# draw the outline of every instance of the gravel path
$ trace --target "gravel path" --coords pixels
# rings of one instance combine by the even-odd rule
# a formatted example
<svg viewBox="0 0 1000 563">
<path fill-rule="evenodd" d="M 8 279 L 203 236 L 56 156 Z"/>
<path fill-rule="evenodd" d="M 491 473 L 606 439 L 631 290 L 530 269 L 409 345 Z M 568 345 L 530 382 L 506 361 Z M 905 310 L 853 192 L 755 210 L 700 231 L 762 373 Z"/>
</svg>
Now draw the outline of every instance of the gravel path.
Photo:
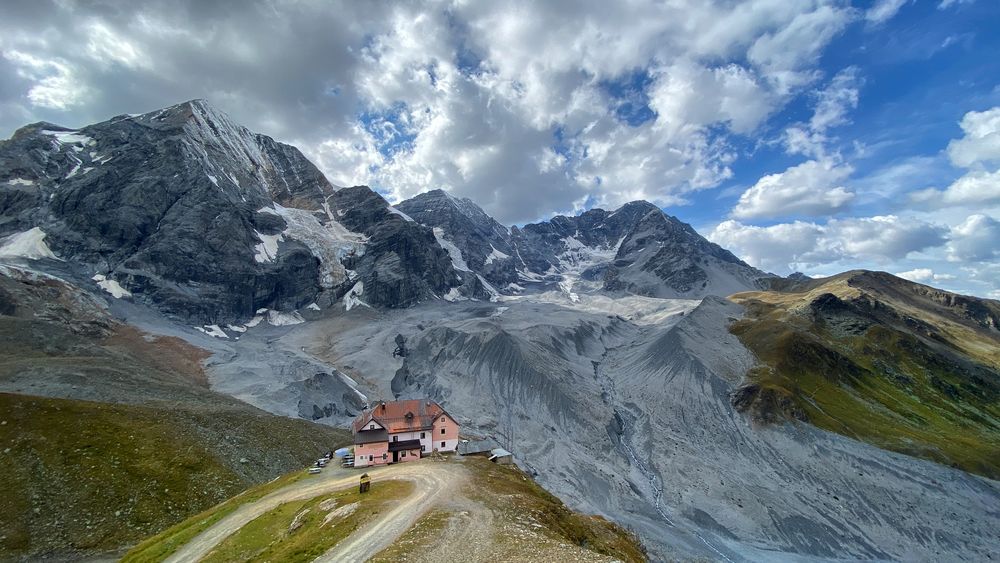
<svg viewBox="0 0 1000 563">
<path fill-rule="evenodd" d="M 411 527 L 424 512 L 442 498 L 443 493 L 456 490 L 463 479 L 463 473 L 454 463 L 427 461 L 391 467 L 409 471 L 394 473 L 391 478 L 411 480 L 416 485 L 414 494 L 398 503 L 391 511 L 371 525 L 364 527 L 336 545 L 323 555 L 315 560 L 316 563 L 331 563 L 365 561 L 384 549 Z"/>
<path fill-rule="evenodd" d="M 445 493 L 459 485 L 465 477 L 464 469 L 452 463 L 425 460 L 367 470 L 373 482 L 396 479 L 415 481 L 415 492 L 373 525 L 363 527 L 322 556 L 316 561 L 363 561 L 384 548 L 403 532 Z M 357 485 L 361 472 L 335 469 L 328 470 L 317 479 L 305 479 L 273 492 L 256 501 L 245 504 L 194 538 L 167 559 L 169 563 L 194 562 L 199 561 L 224 540 L 258 517 L 285 503 L 305 500 Z"/>
</svg>

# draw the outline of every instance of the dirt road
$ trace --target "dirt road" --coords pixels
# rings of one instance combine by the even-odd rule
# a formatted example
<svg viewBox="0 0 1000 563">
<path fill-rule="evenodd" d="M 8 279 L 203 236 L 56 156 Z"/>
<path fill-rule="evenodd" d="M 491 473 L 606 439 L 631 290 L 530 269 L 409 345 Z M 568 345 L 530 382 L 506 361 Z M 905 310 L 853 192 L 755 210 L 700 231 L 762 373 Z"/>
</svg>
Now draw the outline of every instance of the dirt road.
<svg viewBox="0 0 1000 563">
<path fill-rule="evenodd" d="M 373 524 L 359 529 L 321 557 L 316 561 L 363 561 L 379 552 L 410 527 L 419 517 L 448 491 L 458 486 L 465 478 L 465 471 L 460 464 L 427 460 L 376 468 L 367 471 L 374 482 L 397 479 L 413 481 L 416 485 L 413 494 Z M 305 500 L 357 485 L 361 471 L 333 469 L 326 472 L 318 478 L 305 479 L 273 492 L 256 501 L 245 504 L 194 538 L 167 559 L 168 563 L 197 562 L 225 539 L 256 518 L 285 503 Z"/>
<path fill-rule="evenodd" d="M 412 526 L 415 521 L 441 498 L 446 491 L 453 490 L 460 485 L 460 467 L 452 463 L 426 461 L 399 466 L 408 469 L 407 465 L 417 466 L 411 474 L 395 474 L 390 478 L 410 480 L 415 483 L 414 493 L 399 504 L 376 522 L 359 530 L 336 545 L 323 555 L 315 560 L 315 563 L 332 563 L 365 561 L 385 548 Z"/>
</svg>

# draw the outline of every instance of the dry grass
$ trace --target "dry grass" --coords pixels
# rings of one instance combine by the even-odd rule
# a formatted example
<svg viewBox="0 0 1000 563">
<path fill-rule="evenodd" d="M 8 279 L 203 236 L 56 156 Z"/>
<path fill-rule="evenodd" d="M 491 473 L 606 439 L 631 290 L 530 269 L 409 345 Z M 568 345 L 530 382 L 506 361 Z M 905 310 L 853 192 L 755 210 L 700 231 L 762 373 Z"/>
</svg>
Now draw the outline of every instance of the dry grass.
<svg viewBox="0 0 1000 563">
<path fill-rule="evenodd" d="M 460 551 L 462 561 L 646 561 L 646 556 L 637 536 L 600 517 L 581 514 L 573 511 L 514 466 L 497 465 L 480 456 L 467 456 L 461 461 L 469 470 L 470 478 L 452 501 L 427 513 L 396 542 L 372 560 L 386 562 L 399 560 L 440 561 L 444 552 Z"/>
</svg>

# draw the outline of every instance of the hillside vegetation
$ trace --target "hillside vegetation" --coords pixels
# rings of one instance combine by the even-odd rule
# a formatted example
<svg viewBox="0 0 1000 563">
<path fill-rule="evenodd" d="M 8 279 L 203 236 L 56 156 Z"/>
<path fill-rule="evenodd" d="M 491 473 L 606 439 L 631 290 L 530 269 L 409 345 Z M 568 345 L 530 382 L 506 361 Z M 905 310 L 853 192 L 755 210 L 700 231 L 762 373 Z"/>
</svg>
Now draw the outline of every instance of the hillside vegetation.
<svg viewBox="0 0 1000 563">
<path fill-rule="evenodd" d="M 154 338 L 114 321 L 94 297 L 59 279 L 6 268 L 0 272 L 0 403 L 0 496 L 5 502 L 0 517 L 0 559 L 36 559 L 43 556 L 70 558 L 117 551 L 256 484 L 268 481 L 349 440 L 345 431 L 273 415 L 209 391 L 199 363 L 206 353 L 175 338 Z"/>
<path fill-rule="evenodd" d="M 371 552 L 373 561 L 618 561 L 637 562 L 647 560 L 637 537 L 606 519 L 575 513 L 514 466 L 499 466 L 482 457 L 447 456 L 368 470 L 374 476 L 370 492 L 360 494 L 356 483 L 361 471 L 346 470 L 331 466 L 315 477 L 300 470 L 271 483 L 255 488 L 191 518 L 141 543 L 124 557 L 123 562 L 150 563 L 164 560 L 187 544 L 197 544 L 200 533 L 208 531 L 205 537 L 217 537 L 219 529 L 208 530 L 217 523 L 232 533 L 206 548 L 203 561 L 257 561 L 312 562 L 322 555 L 330 559 L 331 550 L 360 537 L 364 543 L 384 540 L 389 547 Z M 413 506 L 406 505 L 429 485 L 411 478 L 416 474 L 447 474 L 447 486 Z M 406 514 L 426 508 L 427 512 L 387 535 L 377 529 L 394 519 L 407 520 Z M 258 515 L 232 530 L 221 520 L 237 511 Z M 337 487 L 322 484 L 344 482 Z M 401 507 L 405 509 L 402 515 L 394 513 Z M 256 508 L 257 503 L 267 503 L 264 508 Z"/>
<path fill-rule="evenodd" d="M 733 395 L 734 405 L 762 423 L 796 419 L 895 451 L 928 459 L 996 479 L 1000 473 L 1000 303 L 952 294 L 877 272 L 850 272 L 830 278 L 787 283 L 773 291 L 740 293 L 729 298 L 746 306 L 746 316 L 730 328 L 762 363 L 748 374 L 748 382 Z"/>
</svg>

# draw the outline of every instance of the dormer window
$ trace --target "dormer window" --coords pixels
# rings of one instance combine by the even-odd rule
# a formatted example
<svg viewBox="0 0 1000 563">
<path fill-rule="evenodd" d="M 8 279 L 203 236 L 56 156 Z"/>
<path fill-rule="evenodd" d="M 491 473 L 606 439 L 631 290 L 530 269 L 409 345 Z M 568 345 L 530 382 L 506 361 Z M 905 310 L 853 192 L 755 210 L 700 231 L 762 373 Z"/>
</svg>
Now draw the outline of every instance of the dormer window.
<svg viewBox="0 0 1000 563">
<path fill-rule="evenodd" d="M 408 420 L 412 420 L 414 416 L 412 412 L 408 412 L 405 414 L 405 418 Z"/>
<path fill-rule="evenodd" d="M 375 425 L 373 422 L 370 426 L 370 430 L 375 430 Z"/>
</svg>

